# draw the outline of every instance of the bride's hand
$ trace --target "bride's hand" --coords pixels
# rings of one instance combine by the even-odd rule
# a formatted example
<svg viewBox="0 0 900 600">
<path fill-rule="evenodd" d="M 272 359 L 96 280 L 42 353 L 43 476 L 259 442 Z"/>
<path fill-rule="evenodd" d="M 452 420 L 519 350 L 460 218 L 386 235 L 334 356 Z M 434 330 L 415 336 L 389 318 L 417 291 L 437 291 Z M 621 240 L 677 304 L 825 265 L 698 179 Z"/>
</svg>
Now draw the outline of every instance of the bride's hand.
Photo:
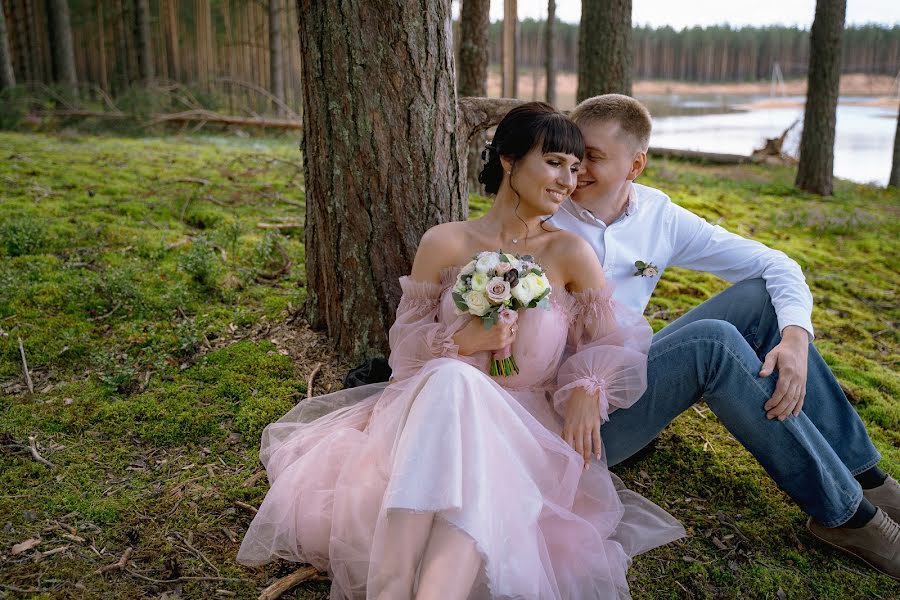
<svg viewBox="0 0 900 600">
<path fill-rule="evenodd" d="M 518 330 L 518 326 L 515 322 L 509 324 L 500 322 L 496 323 L 489 329 L 485 329 L 481 318 L 472 318 L 468 324 L 457 332 L 453 337 L 454 342 L 459 347 L 458 354 L 467 356 L 483 351 L 493 351 L 502 349 L 509 345 L 515 340 Z"/>
<path fill-rule="evenodd" d="M 574 450 L 583 456 L 585 464 L 588 469 L 592 454 L 600 459 L 602 450 L 600 434 L 600 411 L 598 398 L 581 388 L 576 388 L 565 406 L 564 425 L 562 431 L 562 437 Z"/>
</svg>

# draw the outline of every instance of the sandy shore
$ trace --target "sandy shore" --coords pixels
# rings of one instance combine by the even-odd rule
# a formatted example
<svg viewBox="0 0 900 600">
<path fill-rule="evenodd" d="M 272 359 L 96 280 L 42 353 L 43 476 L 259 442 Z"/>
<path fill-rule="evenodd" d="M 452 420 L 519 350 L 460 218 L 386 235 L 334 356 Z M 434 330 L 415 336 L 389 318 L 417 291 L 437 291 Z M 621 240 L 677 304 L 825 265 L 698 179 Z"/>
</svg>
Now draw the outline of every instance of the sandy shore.
<svg viewBox="0 0 900 600">
<path fill-rule="evenodd" d="M 769 95 L 771 91 L 770 82 L 718 83 L 704 84 L 689 82 L 650 80 L 634 81 L 633 92 L 635 96 L 692 95 L 717 94 L 728 95 Z M 840 95 L 869 97 L 864 102 L 879 106 L 897 106 L 897 87 L 894 77 L 851 74 L 841 77 Z M 545 86 L 543 71 L 520 73 L 518 97 L 525 100 L 544 100 Z M 558 74 L 557 83 L 558 107 L 565 110 L 573 108 L 576 103 L 577 77 L 575 73 L 566 72 Z M 783 86 L 779 85 L 776 91 L 778 95 L 805 96 L 807 81 L 803 79 L 786 81 Z M 489 97 L 499 97 L 501 93 L 501 76 L 497 69 L 489 71 L 488 92 Z M 799 103 L 791 100 L 789 104 L 777 104 L 777 106 L 795 106 Z M 782 103 L 787 102 L 776 98 L 768 102 Z"/>
</svg>

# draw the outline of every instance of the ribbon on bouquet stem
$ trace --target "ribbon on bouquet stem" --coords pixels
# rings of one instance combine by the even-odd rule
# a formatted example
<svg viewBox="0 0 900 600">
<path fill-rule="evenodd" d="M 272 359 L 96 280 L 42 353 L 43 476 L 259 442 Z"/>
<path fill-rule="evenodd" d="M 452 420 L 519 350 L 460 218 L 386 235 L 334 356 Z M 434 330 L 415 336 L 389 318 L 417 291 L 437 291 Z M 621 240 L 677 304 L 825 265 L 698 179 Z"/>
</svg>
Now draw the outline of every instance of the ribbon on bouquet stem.
<svg viewBox="0 0 900 600">
<path fill-rule="evenodd" d="M 519 370 L 511 350 L 511 344 L 494 352 L 492 356 L 490 371 L 490 376 L 504 376 L 508 377 L 514 374 L 518 374 Z M 517 322 L 518 316 L 518 312 L 510 309 L 504 309 L 498 313 L 498 321 L 506 325 L 511 325 Z"/>
</svg>

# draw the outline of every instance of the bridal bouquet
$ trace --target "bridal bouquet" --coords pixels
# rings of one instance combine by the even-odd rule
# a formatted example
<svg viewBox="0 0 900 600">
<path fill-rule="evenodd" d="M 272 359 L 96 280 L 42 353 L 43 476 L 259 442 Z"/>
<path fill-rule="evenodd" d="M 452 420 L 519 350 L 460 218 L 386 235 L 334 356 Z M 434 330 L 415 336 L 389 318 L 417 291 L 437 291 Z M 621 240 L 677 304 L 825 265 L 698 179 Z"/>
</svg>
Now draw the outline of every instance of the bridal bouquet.
<svg viewBox="0 0 900 600">
<path fill-rule="evenodd" d="M 453 289 L 452 297 L 460 314 L 467 313 L 480 317 L 488 330 L 498 322 L 513 324 L 518 318 L 517 310 L 538 307 L 549 309 L 550 284 L 542 268 L 528 255 L 519 256 L 501 252 L 485 251 L 480 253 L 461 269 Z M 490 370 L 492 376 L 509 376 L 520 371 L 509 346 L 493 354 Z"/>
</svg>

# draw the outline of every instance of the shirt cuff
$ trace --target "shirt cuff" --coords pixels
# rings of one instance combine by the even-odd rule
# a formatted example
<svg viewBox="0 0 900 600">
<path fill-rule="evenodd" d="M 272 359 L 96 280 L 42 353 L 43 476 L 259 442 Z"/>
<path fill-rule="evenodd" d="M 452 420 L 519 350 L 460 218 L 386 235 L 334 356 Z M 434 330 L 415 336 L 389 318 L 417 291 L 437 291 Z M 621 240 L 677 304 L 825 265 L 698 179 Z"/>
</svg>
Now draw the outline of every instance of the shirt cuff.
<svg viewBox="0 0 900 600">
<path fill-rule="evenodd" d="M 798 307 L 788 307 L 777 312 L 777 316 L 779 331 L 783 332 L 786 327 L 792 325 L 801 327 L 808 333 L 810 343 L 813 342 L 815 336 L 810 316 L 806 310 Z"/>
</svg>

